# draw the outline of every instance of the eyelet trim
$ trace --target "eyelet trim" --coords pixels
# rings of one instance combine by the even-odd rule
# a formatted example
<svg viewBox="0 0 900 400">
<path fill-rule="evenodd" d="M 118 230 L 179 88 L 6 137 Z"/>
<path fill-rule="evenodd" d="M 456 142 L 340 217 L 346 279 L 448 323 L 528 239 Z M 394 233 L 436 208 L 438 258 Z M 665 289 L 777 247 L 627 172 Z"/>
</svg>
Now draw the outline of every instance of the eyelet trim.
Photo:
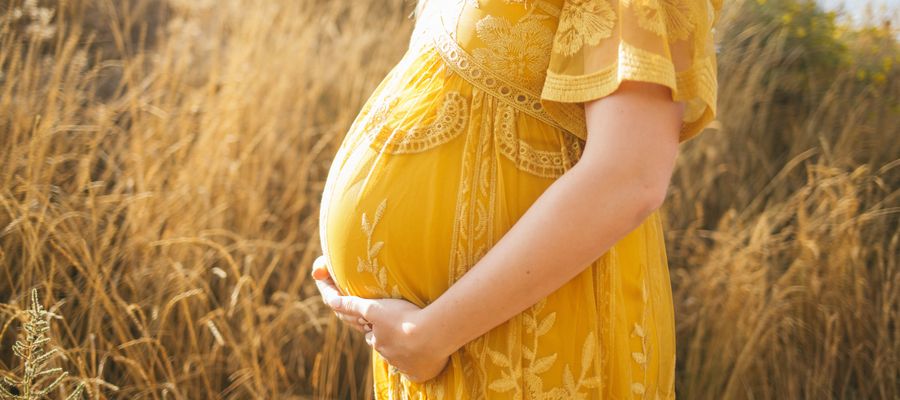
<svg viewBox="0 0 900 400">
<path fill-rule="evenodd" d="M 563 131 L 568 131 L 565 127 L 561 125 L 545 111 L 539 95 L 531 92 L 524 88 L 509 81 L 481 65 L 472 55 L 468 53 L 449 35 L 444 27 L 443 15 L 439 15 L 440 20 L 429 30 L 434 40 L 436 50 L 453 70 L 472 84 L 495 97 L 540 120 Z"/>
</svg>

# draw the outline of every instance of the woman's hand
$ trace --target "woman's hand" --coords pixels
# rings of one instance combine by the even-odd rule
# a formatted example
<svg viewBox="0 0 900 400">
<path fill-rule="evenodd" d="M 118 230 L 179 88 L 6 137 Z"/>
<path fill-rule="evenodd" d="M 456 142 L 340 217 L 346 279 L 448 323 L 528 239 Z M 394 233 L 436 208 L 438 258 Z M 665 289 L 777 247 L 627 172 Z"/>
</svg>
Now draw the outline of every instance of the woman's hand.
<svg viewBox="0 0 900 400">
<path fill-rule="evenodd" d="M 342 295 L 336 286 L 326 266 L 327 260 L 326 256 L 323 255 L 316 258 L 313 264 L 311 275 L 315 279 L 316 284 L 324 303 L 330 307 L 328 300 Z M 353 328 L 358 331 L 365 333 L 365 326 L 368 322 L 360 318 L 341 312 L 333 310 L 336 316 L 343 321 L 347 323 Z"/>
<path fill-rule="evenodd" d="M 366 342 L 381 354 L 389 364 L 396 368 L 412 382 L 420 383 L 436 377 L 445 367 L 449 360 L 450 351 L 435 347 L 434 336 L 427 330 L 431 324 L 426 323 L 424 310 L 412 303 L 401 299 L 366 299 L 355 296 L 345 296 L 340 293 L 326 267 L 327 260 L 324 254 L 315 260 L 311 274 L 324 301 L 341 320 L 348 323 L 355 329 L 366 334 Z"/>
<path fill-rule="evenodd" d="M 412 303 L 401 299 L 367 299 L 354 296 L 340 296 L 328 300 L 335 311 L 367 320 L 372 328 L 366 327 L 366 342 L 374 348 L 390 364 L 395 367 L 412 382 L 420 383 L 431 379 L 440 374 L 448 363 L 450 353 L 434 341 L 435 337 L 429 330 L 432 325 L 428 323 L 423 309 Z"/>
</svg>

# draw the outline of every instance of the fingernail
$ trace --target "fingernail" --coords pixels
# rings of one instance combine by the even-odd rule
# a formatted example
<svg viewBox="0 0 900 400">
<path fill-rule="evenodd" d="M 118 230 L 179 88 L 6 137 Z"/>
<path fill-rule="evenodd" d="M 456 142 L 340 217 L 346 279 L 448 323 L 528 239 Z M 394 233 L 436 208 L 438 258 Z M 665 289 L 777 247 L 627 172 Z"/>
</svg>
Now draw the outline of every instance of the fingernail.
<svg viewBox="0 0 900 400">
<path fill-rule="evenodd" d="M 329 305 L 334 308 L 336 308 L 340 307 L 341 303 L 341 299 L 339 298 L 332 298 L 330 299 L 329 300 Z"/>
</svg>

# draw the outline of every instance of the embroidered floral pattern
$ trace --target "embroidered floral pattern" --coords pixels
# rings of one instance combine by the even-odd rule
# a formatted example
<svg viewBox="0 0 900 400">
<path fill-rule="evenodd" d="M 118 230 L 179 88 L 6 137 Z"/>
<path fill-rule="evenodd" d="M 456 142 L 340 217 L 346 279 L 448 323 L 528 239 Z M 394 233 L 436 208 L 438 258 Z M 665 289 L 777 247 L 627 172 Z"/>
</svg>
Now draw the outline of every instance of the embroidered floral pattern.
<svg viewBox="0 0 900 400">
<path fill-rule="evenodd" d="M 687 39 L 694 28 L 695 23 L 690 2 L 675 0 L 623 0 L 623 4 L 631 8 L 637 16 L 637 21 L 639 26 L 662 37 L 669 36 L 678 40 Z"/>
<path fill-rule="evenodd" d="M 469 117 L 467 100 L 458 92 L 451 91 L 444 94 L 433 121 L 404 131 L 399 128 L 384 129 L 389 126 L 387 122 L 389 113 L 396 109 L 398 105 L 399 97 L 395 95 L 380 103 L 374 111 L 373 125 L 369 132 L 371 138 L 370 147 L 381 152 L 397 154 L 422 152 L 447 142 L 457 136 L 464 131 Z"/>
<path fill-rule="evenodd" d="M 666 33 L 665 23 L 660 9 L 659 0 L 623 0 L 623 4 L 631 8 L 637 16 L 638 25 L 643 28 L 660 36 L 664 36 Z"/>
<path fill-rule="evenodd" d="M 492 136 L 487 129 L 489 125 L 482 124 L 478 129 L 471 130 L 466 136 L 464 149 L 452 231 L 448 277 L 450 286 L 470 269 L 489 249 L 495 241 L 494 231 L 497 179 L 497 173 Z M 468 398 L 473 399 L 484 398 L 487 388 L 482 385 L 487 378 L 487 344 L 483 335 L 465 344 L 463 349 L 464 359 L 462 372 L 465 378 Z M 482 108 L 485 96 L 477 96 L 473 98 L 472 108 Z M 456 395 L 461 396 L 463 391 L 458 391 Z"/>
<path fill-rule="evenodd" d="M 560 176 L 577 162 L 583 152 L 581 140 L 570 135 L 562 136 L 566 147 L 560 151 L 537 150 L 525 140 L 520 139 L 516 132 L 515 111 L 512 107 L 501 103 L 497 108 L 495 124 L 500 141 L 499 146 L 501 153 L 515 163 L 518 168 L 541 177 L 556 178 Z"/>
<path fill-rule="evenodd" d="M 567 0 L 562 8 L 556 34 L 554 38 L 554 50 L 563 55 L 571 55 L 577 53 L 584 45 L 597 45 L 601 39 L 611 36 L 616 17 L 616 13 L 606 0 Z"/>
<path fill-rule="evenodd" d="M 496 164 L 491 157 L 493 153 L 492 137 L 483 125 L 480 129 L 467 136 L 468 141 L 466 144 L 456 205 L 451 252 L 449 279 L 450 286 L 457 280 L 487 252 L 494 242 L 493 224 L 497 177 Z M 476 97 L 473 107 L 481 107 L 483 97 Z"/>
<path fill-rule="evenodd" d="M 365 106 L 361 113 L 367 116 L 363 130 L 366 134 L 362 136 L 371 140 L 376 138 L 378 134 L 382 132 L 387 123 L 389 114 L 399 103 L 400 97 L 395 94 L 387 94 L 379 98 L 374 102 Z"/>
<path fill-rule="evenodd" d="M 589 395 L 582 390 L 587 389 L 602 388 L 602 381 L 599 375 L 587 377 L 587 373 L 592 367 L 596 353 L 597 339 L 595 332 L 588 332 L 581 347 L 581 372 L 576 380 L 569 363 L 563 366 L 563 386 L 545 390 L 541 374 L 548 372 L 557 362 L 558 352 L 538 357 L 538 346 L 540 337 L 549 333 L 553 327 L 556 320 L 556 311 L 539 317 L 547 302 L 544 298 L 521 314 L 525 335 L 531 337 L 531 345 L 519 344 L 525 338 L 520 339 L 518 330 L 513 330 L 508 336 L 506 353 L 488 348 L 486 351 L 492 363 L 503 369 L 500 376 L 489 384 L 488 389 L 501 393 L 512 392 L 512 399 L 587 399 Z M 522 364 L 514 361 L 518 359 L 521 351 Z M 520 380 L 524 382 L 524 390 L 519 384 Z"/>
<path fill-rule="evenodd" d="M 374 287 L 367 285 L 366 289 L 378 294 L 385 298 L 403 298 L 396 284 L 389 286 L 387 270 L 384 266 L 380 265 L 377 258 L 379 252 L 384 245 L 383 241 L 372 242 L 373 238 L 373 233 L 376 225 L 380 221 L 386 206 L 386 198 L 378 206 L 371 222 L 364 211 L 361 217 L 361 227 L 367 238 L 367 251 L 366 258 L 358 257 L 357 272 L 368 272 L 374 276 L 378 286 Z"/>
<path fill-rule="evenodd" d="M 641 352 L 632 352 L 632 360 L 639 365 L 643 372 L 644 381 L 640 382 L 636 381 L 632 383 L 631 387 L 633 394 L 643 395 L 646 390 L 647 365 L 649 361 L 650 355 L 646 335 L 644 329 L 646 322 L 646 309 L 648 301 L 648 292 L 646 282 L 643 282 L 641 288 L 642 307 L 641 308 L 641 323 L 634 323 L 631 335 L 633 337 L 639 337 L 641 342 Z"/>
<path fill-rule="evenodd" d="M 679 0 L 658 0 L 662 2 L 662 7 L 664 11 L 666 27 L 666 34 L 678 40 L 684 40 L 688 38 L 697 25 L 694 16 L 695 11 L 691 7 L 694 2 Z"/>
<path fill-rule="evenodd" d="M 526 113 L 550 125 L 583 139 L 584 135 L 568 129 L 562 125 L 544 109 L 541 100 L 540 94 L 508 80 L 501 75 L 483 66 L 470 54 L 457 43 L 449 32 L 440 28 L 432 31 L 435 47 L 445 61 L 454 71 L 467 79 L 471 84 Z M 581 108 L 581 119 L 575 115 L 571 116 L 571 126 L 580 126 L 582 131 L 584 128 L 576 122 L 583 121 L 583 109 L 579 105 L 571 104 L 570 114 L 577 114 L 577 110 Z M 449 24 L 445 20 L 442 24 Z"/>
<path fill-rule="evenodd" d="M 550 16 L 532 13 L 525 16 L 515 23 L 511 23 L 509 19 L 492 15 L 485 16 L 476 23 L 476 34 L 487 46 L 475 49 L 472 54 L 480 64 L 492 70 L 499 71 L 508 79 L 522 83 L 537 90 L 542 82 L 544 74 L 549 62 L 550 50 L 553 32 L 544 21 Z"/>
<path fill-rule="evenodd" d="M 713 25 L 718 18 L 721 2 L 711 0 L 563 0 L 551 57 L 541 95 L 547 112 L 574 134 L 586 139 L 583 111 L 578 115 L 565 108 L 570 104 L 595 100 L 611 94 L 624 79 L 652 82 L 672 88 L 674 98 L 687 104 L 679 135 L 679 143 L 699 134 L 716 116 L 716 57 L 713 44 Z M 678 41 L 686 41 L 685 46 L 673 45 Z M 624 64 L 639 58 L 640 63 Z"/>
</svg>

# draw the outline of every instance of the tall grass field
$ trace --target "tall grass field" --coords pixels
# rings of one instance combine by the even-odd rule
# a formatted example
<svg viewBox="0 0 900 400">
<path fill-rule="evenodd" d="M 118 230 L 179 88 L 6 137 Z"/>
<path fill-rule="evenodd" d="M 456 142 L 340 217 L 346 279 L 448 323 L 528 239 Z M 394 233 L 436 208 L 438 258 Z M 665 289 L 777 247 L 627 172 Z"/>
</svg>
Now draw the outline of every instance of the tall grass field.
<svg viewBox="0 0 900 400">
<path fill-rule="evenodd" d="M 312 262 L 320 253 L 318 230 L 319 202 L 327 169 L 349 126 L 372 91 L 403 54 L 413 27 L 413 0 L 1 0 L 0 5 L 0 377 L 1 397 L 120 399 L 372 399 L 368 348 L 362 335 L 341 323 L 322 302 L 309 274 Z M 667 246 L 676 310 L 678 395 L 680 399 L 900 399 L 900 48 L 897 15 L 880 15 L 864 25 L 848 25 L 835 13 L 806 0 L 728 0 L 717 24 L 719 115 L 706 132 L 682 146 L 664 210 Z M 14 349 L 59 349 L 42 363 L 34 353 Z M 58 375 L 56 385 L 42 395 L 35 388 L 49 386 Z M 39 364 L 56 372 L 37 376 Z"/>
</svg>

